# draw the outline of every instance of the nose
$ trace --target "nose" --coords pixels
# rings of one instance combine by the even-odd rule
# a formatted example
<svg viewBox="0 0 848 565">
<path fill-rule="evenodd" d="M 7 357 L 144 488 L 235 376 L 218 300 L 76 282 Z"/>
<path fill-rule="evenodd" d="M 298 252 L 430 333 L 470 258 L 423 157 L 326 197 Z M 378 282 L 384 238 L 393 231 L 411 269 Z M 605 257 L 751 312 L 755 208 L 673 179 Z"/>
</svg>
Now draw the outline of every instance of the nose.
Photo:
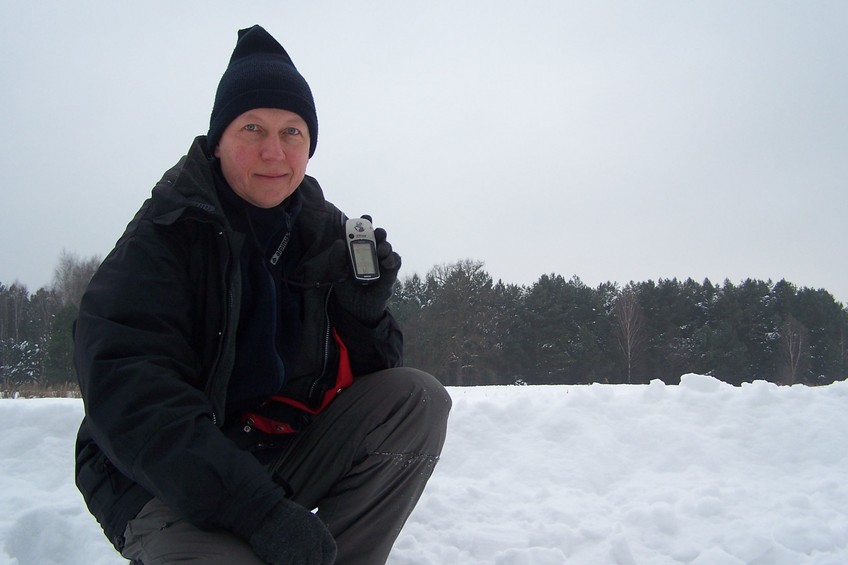
<svg viewBox="0 0 848 565">
<path fill-rule="evenodd" d="M 286 158 L 286 152 L 282 140 L 277 136 L 269 135 L 263 142 L 261 155 L 264 160 L 282 160 Z"/>
</svg>

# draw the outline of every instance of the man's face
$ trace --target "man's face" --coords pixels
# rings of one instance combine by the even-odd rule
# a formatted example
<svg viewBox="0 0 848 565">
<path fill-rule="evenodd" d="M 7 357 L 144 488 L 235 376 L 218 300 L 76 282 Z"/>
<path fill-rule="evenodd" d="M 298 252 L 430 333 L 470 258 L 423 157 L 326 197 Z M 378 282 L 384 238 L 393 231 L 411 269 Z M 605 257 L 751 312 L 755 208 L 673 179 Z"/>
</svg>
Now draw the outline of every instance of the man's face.
<svg viewBox="0 0 848 565">
<path fill-rule="evenodd" d="M 310 139 L 306 123 L 298 114 L 280 109 L 259 108 L 247 111 L 232 121 L 224 131 L 214 153 L 220 159 L 223 175 L 235 193 L 250 203 L 261 208 L 269 208 L 279 205 L 297 189 L 304 177 L 309 157 Z"/>
</svg>

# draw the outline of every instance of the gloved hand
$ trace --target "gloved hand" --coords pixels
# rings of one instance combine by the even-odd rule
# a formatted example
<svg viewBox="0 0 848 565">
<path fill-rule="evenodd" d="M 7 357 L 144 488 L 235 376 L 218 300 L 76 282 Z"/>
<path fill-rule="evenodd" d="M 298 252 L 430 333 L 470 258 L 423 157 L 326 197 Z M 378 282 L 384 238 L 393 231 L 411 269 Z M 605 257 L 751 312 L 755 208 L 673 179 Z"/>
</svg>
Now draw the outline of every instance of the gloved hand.
<svg viewBox="0 0 848 565">
<path fill-rule="evenodd" d="M 321 520 L 305 508 L 289 500 L 285 500 L 272 509 L 262 524 L 250 537 L 249 543 L 258 557 L 273 565 L 333 565 L 337 554 L 336 542 Z"/>
<path fill-rule="evenodd" d="M 334 260 L 343 262 L 342 271 L 347 274 L 342 280 L 336 283 L 334 288 L 337 302 L 344 309 L 366 324 L 373 324 L 380 320 L 392 295 L 394 283 L 396 282 L 402 261 L 398 253 L 394 252 L 392 246 L 387 240 L 387 234 L 384 228 L 375 228 L 376 252 L 380 269 L 380 278 L 373 282 L 365 284 L 360 283 L 352 277 L 347 255 L 346 243 L 340 239 L 335 245 L 330 256 L 339 258 Z M 361 216 L 371 221 L 370 216 Z"/>
</svg>

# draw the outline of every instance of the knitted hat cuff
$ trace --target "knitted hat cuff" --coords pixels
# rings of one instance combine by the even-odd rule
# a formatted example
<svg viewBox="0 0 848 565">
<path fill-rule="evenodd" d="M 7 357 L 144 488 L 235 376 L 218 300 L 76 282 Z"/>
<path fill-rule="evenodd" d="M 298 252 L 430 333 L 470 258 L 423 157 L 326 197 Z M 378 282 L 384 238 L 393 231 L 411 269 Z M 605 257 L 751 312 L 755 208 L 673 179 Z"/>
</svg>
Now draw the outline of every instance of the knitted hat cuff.
<svg viewBox="0 0 848 565">
<path fill-rule="evenodd" d="M 210 153 L 214 151 L 224 131 L 234 119 L 247 111 L 258 108 L 272 108 L 285 109 L 301 116 L 306 123 L 309 132 L 310 146 L 309 157 L 313 156 L 317 141 L 318 126 L 314 108 L 311 101 L 298 94 L 286 91 L 267 89 L 245 92 L 238 95 L 213 114 L 207 138 L 207 143 Z"/>
</svg>

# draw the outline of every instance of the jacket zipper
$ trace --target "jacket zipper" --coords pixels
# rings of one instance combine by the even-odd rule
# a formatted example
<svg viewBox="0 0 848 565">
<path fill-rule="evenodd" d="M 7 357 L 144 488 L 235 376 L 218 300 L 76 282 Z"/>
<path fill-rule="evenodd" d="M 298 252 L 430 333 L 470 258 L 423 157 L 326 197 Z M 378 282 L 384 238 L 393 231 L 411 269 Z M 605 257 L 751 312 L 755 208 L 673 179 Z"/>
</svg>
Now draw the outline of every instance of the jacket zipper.
<svg viewBox="0 0 848 565">
<path fill-rule="evenodd" d="M 332 287 L 331 285 L 325 298 L 324 311 L 325 324 L 324 329 L 324 339 L 323 350 L 322 369 L 317 379 L 315 379 L 310 387 L 308 395 L 310 399 L 314 398 L 316 389 L 327 376 L 327 370 L 329 361 L 331 333 L 331 325 L 329 317 L 329 303 L 332 292 Z"/>
<path fill-rule="evenodd" d="M 225 351 L 225 344 L 228 333 L 228 327 L 234 305 L 234 299 L 232 285 L 228 276 L 230 262 L 229 243 L 224 230 L 218 229 L 219 245 L 225 263 L 221 274 L 223 287 L 225 291 L 223 318 L 219 332 L 219 337 L 216 358 L 211 368 L 207 385 L 207 395 L 212 406 L 211 417 L 214 425 L 218 426 L 224 423 L 219 421 L 217 411 L 218 405 L 215 384 L 219 380 L 218 375 L 220 369 L 221 361 Z"/>
<path fill-rule="evenodd" d="M 321 372 L 318 378 L 314 381 L 310 387 L 308 396 L 311 400 L 314 397 L 315 391 L 325 377 L 326 379 L 327 368 L 329 361 L 331 333 L 331 323 L 329 317 L 329 303 L 333 287 L 331 284 L 325 298 L 324 310 L 325 324 L 323 355 L 323 363 Z M 344 213 L 339 210 L 339 230 L 343 235 L 346 218 Z"/>
<path fill-rule="evenodd" d="M 275 266 L 276 266 L 280 259 L 288 244 L 290 237 L 291 232 L 289 230 L 285 235 L 277 249 L 274 253 L 270 259 L 270 263 Z"/>
<path fill-rule="evenodd" d="M 287 213 L 285 217 L 286 223 L 286 233 L 283 238 L 278 247 L 270 259 L 270 263 L 275 266 L 276 266 L 279 261 L 289 242 L 292 231 L 292 215 Z"/>
</svg>

